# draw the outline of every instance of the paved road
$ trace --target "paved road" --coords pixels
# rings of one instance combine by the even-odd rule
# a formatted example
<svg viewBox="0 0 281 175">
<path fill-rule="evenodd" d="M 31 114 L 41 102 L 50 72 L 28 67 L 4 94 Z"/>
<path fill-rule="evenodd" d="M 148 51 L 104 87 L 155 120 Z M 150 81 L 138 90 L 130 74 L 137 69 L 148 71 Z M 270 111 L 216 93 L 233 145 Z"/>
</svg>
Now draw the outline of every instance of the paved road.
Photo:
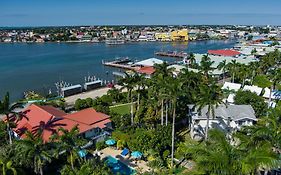
<svg viewBox="0 0 281 175">
<path fill-rule="evenodd" d="M 70 96 L 65 98 L 66 104 L 70 106 L 74 105 L 76 100 L 80 98 L 81 99 L 85 99 L 90 97 L 91 98 L 95 98 L 100 97 L 106 94 L 107 94 L 108 90 L 112 89 L 111 88 L 105 87 L 103 88 L 102 88 L 95 90 L 90 91 L 81 93 L 76 95 Z M 118 89 L 122 88 L 119 86 L 118 86 L 114 86 Z"/>
</svg>

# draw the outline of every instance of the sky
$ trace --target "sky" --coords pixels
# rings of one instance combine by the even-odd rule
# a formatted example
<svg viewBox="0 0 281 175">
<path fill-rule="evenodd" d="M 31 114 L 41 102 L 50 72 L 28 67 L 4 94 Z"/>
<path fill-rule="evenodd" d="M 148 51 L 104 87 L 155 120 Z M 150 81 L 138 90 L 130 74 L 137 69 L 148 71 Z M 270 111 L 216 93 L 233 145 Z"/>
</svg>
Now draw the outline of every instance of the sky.
<svg viewBox="0 0 281 175">
<path fill-rule="evenodd" d="M 0 26 L 5 27 L 40 26 L 53 26 L 76 25 L 199 25 L 203 24 L 210 25 L 223 25 L 227 24 L 236 25 L 281 25 L 281 0 L 0 0 Z"/>
</svg>

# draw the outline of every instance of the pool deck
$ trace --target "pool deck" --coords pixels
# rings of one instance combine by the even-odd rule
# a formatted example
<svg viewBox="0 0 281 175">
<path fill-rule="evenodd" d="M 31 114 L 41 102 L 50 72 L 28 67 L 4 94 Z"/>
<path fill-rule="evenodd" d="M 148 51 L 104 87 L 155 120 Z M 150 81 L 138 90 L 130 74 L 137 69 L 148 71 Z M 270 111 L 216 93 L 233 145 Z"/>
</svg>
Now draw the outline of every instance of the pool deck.
<svg viewBox="0 0 281 175">
<path fill-rule="evenodd" d="M 121 156 L 121 154 L 122 150 L 116 150 L 112 148 L 108 147 L 98 152 L 103 153 L 101 154 L 100 155 L 101 159 L 103 159 L 108 156 L 111 156 L 117 159 L 128 166 L 136 170 L 137 171 L 142 173 L 151 171 L 152 170 L 148 167 L 146 162 L 142 160 L 138 160 L 136 164 L 134 159 L 127 156 L 125 157 Z"/>
</svg>

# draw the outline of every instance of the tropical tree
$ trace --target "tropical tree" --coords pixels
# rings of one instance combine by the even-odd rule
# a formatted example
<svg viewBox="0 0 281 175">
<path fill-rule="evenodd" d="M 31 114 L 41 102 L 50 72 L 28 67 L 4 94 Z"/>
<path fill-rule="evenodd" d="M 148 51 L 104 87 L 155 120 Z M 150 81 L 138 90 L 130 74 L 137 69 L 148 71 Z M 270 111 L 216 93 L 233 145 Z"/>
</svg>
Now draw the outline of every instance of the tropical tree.
<svg viewBox="0 0 281 175">
<path fill-rule="evenodd" d="M 261 72 L 259 68 L 259 62 L 255 61 L 256 62 L 250 62 L 248 65 L 249 68 L 251 72 L 250 73 L 250 78 L 251 80 L 250 84 L 252 85 L 255 77 L 257 74 Z"/>
<path fill-rule="evenodd" d="M 223 84 L 225 81 L 225 74 L 227 69 L 227 65 L 226 60 L 224 60 L 218 64 L 217 68 L 218 70 L 222 70 L 223 74 Z"/>
<path fill-rule="evenodd" d="M 129 74 L 125 72 L 125 77 L 119 80 L 119 84 L 120 83 L 122 87 L 121 90 L 126 89 L 128 94 L 127 97 L 128 102 L 131 103 L 130 111 L 131 115 L 131 125 L 135 124 L 134 123 L 134 116 L 133 107 L 134 109 L 133 102 L 132 92 L 133 90 L 135 85 L 135 81 L 134 74 Z"/>
<path fill-rule="evenodd" d="M 201 60 L 199 69 L 202 74 L 203 72 L 203 74 L 207 80 L 209 79 L 209 75 L 210 71 L 214 70 L 214 68 L 212 66 L 214 62 L 213 60 L 212 62 L 208 54 L 205 55 L 204 54 Z"/>
<path fill-rule="evenodd" d="M 206 114 L 207 118 L 207 122 L 205 130 L 205 140 L 209 139 L 208 138 L 208 134 L 210 115 L 214 120 L 215 114 L 215 108 L 217 108 L 220 104 L 224 103 L 223 100 L 223 96 L 221 88 L 214 83 L 216 82 L 211 82 L 211 84 L 202 84 L 202 86 L 200 86 L 200 92 L 197 103 L 196 102 L 196 107 L 198 107 L 198 110 L 200 114 L 202 110 L 205 107 L 207 107 L 207 112 Z"/>
<path fill-rule="evenodd" d="M 155 66 L 156 70 L 154 75 L 153 76 L 153 88 L 156 92 L 157 95 L 160 100 L 161 104 L 161 125 L 164 125 L 164 104 L 166 100 L 166 104 L 168 103 L 167 94 L 167 86 L 169 78 L 173 76 L 173 70 L 172 68 L 168 68 L 168 65 L 165 61 L 163 64 L 159 64 Z M 167 120 L 166 118 L 166 122 L 167 124 Z M 167 109 L 167 104 L 166 107 Z"/>
<path fill-rule="evenodd" d="M 34 168 L 34 172 L 37 174 L 43 175 L 43 169 L 46 164 L 46 163 L 51 162 L 52 158 L 48 145 L 49 144 L 45 144 L 42 138 L 43 137 L 38 137 L 34 136 L 31 132 L 28 131 L 25 133 L 26 137 L 25 139 L 19 141 L 19 144 L 17 144 L 17 149 L 19 153 L 19 155 L 28 159 L 32 159 Z"/>
<path fill-rule="evenodd" d="M 266 114 L 267 106 L 265 102 L 264 101 L 263 97 L 259 96 L 255 93 L 248 91 L 244 91 L 241 90 L 237 91 L 235 96 L 234 99 L 234 103 L 237 105 L 251 105 L 253 108 L 257 117 L 261 117 L 265 115 Z"/>
<path fill-rule="evenodd" d="M 78 137 L 79 131 L 79 130 L 78 126 L 74 126 L 69 132 L 68 130 L 61 127 L 58 129 L 58 133 L 54 135 L 52 139 L 58 143 L 58 153 L 61 154 L 65 152 L 68 156 L 68 160 L 70 164 L 72 169 L 74 170 L 74 165 L 75 161 L 78 157 L 78 151 L 80 150 L 80 146 L 84 145 L 85 143 L 82 139 Z"/>
<path fill-rule="evenodd" d="M 233 82 L 235 81 L 235 75 L 237 74 L 238 70 L 238 68 L 240 64 L 236 62 L 238 61 L 235 60 L 230 60 L 232 61 L 227 64 L 227 68 L 231 74 L 232 76 L 231 75 L 232 79 L 232 83 Z"/>
<path fill-rule="evenodd" d="M 2 160 L 0 160 L 0 168 L 2 165 L 2 175 L 6 175 L 10 173 L 8 172 L 12 172 L 14 174 L 12 175 L 17 175 L 17 171 L 16 170 L 13 166 L 13 165 L 12 161 L 5 162 Z"/>
<path fill-rule="evenodd" d="M 20 108 L 21 108 L 24 106 L 20 103 L 18 103 L 10 104 L 10 97 L 8 92 L 7 92 L 2 102 L 0 100 L 0 114 L 4 114 L 6 118 L 5 119 L 7 127 L 7 131 L 9 138 L 9 143 L 12 144 L 13 133 L 12 128 L 16 123 L 17 122 L 24 118 L 28 119 L 25 114 L 24 112 L 16 112 L 15 109 Z"/>
<path fill-rule="evenodd" d="M 208 141 L 191 145 L 187 148 L 187 152 L 191 154 L 191 157 L 195 160 L 196 164 L 198 170 L 205 172 L 202 174 L 219 174 L 232 175 L 241 174 L 242 165 L 240 161 L 241 155 L 240 151 L 228 142 L 226 135 L 222 132 L 218 130 L 210 130 L 209 137 Z"/>
<path fill-rule="evenodd" d="M 190 53 L 188 58 L 191 66 L 192 68 L 193 66 L 196 62 L 195 55 L 192 53 Z"/>
<path fill-rule="evenodd" d="M 183 95 L 182 87 L 183 83 L 178 79 L 170 77 L 169 84 L 167 85 L 168 89 L 168 97 L 172 102 L 172 109 L 173 113 L 172 118 L 172 142 L 171 159 L 171 167 L 173 167 L 174 154 L 174 150 L 175 134 L 175 123 L 176 117 L 177 101 L 180 96 Z"/>
<path fill-rule="evenodd" d="M 134 73 L 134 80 L 135 84 L 134 84 L 137 89 L 136 92 L 137 90 L 137 110 L 139 110 L 140 104 L 141 95 L 141 91 L 143 91 L 146 87 L 147 82 L 145 77 L 143 76 L 145 75 L 141 75 L 136 73 L 135 75 Z"/>
</svg>

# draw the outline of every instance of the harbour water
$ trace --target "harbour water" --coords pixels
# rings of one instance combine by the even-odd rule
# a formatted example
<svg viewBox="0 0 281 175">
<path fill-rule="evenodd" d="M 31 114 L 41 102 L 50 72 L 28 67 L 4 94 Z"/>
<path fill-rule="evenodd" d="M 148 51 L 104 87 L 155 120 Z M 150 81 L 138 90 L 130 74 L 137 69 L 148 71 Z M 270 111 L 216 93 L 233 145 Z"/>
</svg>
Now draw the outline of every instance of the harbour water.
<svg viewBox="0 0 281 175">
<path fill-rule="evenodd" d="M 72 84 L 83 83 L 84 81 L 84 77 L 90 75 L 106 80 L 110 80 L 114 79 L 112 72 L 115 68 L 104 67 L 102 64 L 102 60 L 106 61 L 111 60 L 117 57 L 128 57 L 134 60 L 141 60 L 153 57 L 160 58 L 162 57 L 154 56 L 155 51 L 181 51 L 197 53 L 205 53 L 211 49 L 217 49 L 232 48 L 236 41 L 232 40 L 218 41 L 214 41 L 198 41 L 186 43 L 172 43 L 150 42 L 145 42 L 131 43 L 115 46 L 109 46 L 103 43 L 42 43 L 38 44 L 14 43 L 0 43 L 0 97 L 2 98 L 5 92 L 9 91 L 11 95 L 11 99 L 15 100 L 21 97 L 24 91 L 33 90 L 42 92 L 46 92 L 51 88 L 55 88 L 54 83 L 61 80 L 65 81 Z M 175 60 L 175 58 L 165 59 L 169 61 Z"/>
</svg>

